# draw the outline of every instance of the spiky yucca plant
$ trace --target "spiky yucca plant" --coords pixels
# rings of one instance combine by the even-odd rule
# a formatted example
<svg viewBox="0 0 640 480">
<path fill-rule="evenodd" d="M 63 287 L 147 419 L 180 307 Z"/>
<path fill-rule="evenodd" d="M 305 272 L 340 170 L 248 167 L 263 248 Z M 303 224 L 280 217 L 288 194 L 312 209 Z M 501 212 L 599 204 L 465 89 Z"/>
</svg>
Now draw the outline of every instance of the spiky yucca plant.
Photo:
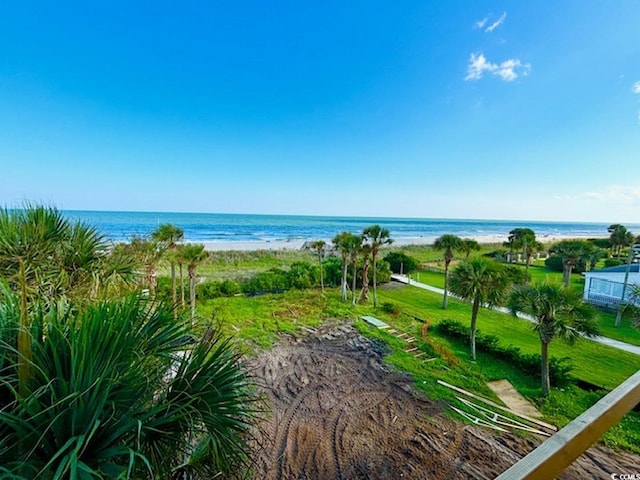
<svg viewBox="0 0 640 480">
<path fill-rule="evenodd" d="M 20 327 L 19 301 L 5 288 L 0 299 L 0 477 L 21 479 L 166 478 L 213 478 L 222 474 L 227 478 L 243 470 L 238 467 L 245 461 L 245 441 L 255 419 L 256 405 L 249 380 L 239 363 L 239 356 L 230 342 L 215 333 L 210 339 L 184 344 L 189 336 L 188 322 L 174 320 L 173 311 L 159 303 L 136 297 L 94 304 L 79 310 L 62 305 L 46 310 L 32 309 L 32 339 L 32 376 L 23 392 L 17 388 L 18 357 L 17 334 Z"/>
</svg>

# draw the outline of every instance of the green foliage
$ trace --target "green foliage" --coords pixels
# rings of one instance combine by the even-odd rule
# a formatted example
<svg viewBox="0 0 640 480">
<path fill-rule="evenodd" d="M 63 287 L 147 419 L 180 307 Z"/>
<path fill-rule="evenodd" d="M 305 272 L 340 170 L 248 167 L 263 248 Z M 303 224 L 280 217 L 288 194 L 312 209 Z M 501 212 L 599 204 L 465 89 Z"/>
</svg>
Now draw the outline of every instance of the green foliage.
<svg viewBox="0 0 640 480">
<path fill-rule="evenodd" d="M 263 272 L 259 273 L 246 282 L 241 286 L 243 294 L 254 295 L 268 293 L 283 292 L 289 288 L 289 282 L 287 272 L 281 269 L 273 268 Z"/>
<path fill-rule="evenodd" d="M 541 355 L 537 354 L 531 354 L 523 353 L 518 347 L 511 345 L 503 346 L 495 335 L 486 335 L 477 330 L 476 343 L 479 350 L 490 353 L 497 358 L 511 363 L 521 370 L 525 374 L 532 377 L 540 378 Z M 559 358 L 551 356 L 549 362 L 550 377 L 553 385 L 562 387 L 567 385 L 575 380 L 570 373 L 573 368 L 568 357 Z M 435 328 L 442 334 L 456 339 L 461 342 L 469 340 L 470 329 L 461 323 L 453 320 L 442 320 Z"/>
<path fill-rule="evenodd" d="M 618 266 L 626 264 L 625 263 L 625 261 L 621 259 L 615 258 L 608 258 L 604 260 L 604 267 L 606 268 Z"/>
<path fill-rule="evenodd" d="M 394 273 L 399 273 L 408 274 L 414 271 L 418 268 L 418 261 L 414 258 L 402 252 L 395 251 L 389 253 L 382 259 L 389 264 L 390 270 Z"/>
<path fill-rule="evenodd" d="M 15 390 L 17 367 L 14 361 L 4 362 L 0 387 L 0 462 L 4 474 L 12 478 L 168 478 L 190 474 L 207 478 L 238 473 L 244 461 L 245 440 L 253 424 L 255 397 L 233 346 L 216 332 L 207 340 L 185 347 L 185 340 L 190 338 L 186 322 L 175 320 L 172 311 L 161 304 L 131 297 L 117 302 L 104 302 L 81 309 L 60 305 L 45 313 L 41 310 L 34 312 L 33 323 L 48 333 L 33 336 L 33 374 L 23 395 Z M 0 309 L 0 351 L 15 354 L 16 348 L 11 331 L 16 329 L 15 302 L 4 301 Z"/>
<path fill-rule="evenodd" d="M 289 288 L 303 289 L 310 288 L 318 283 L 319 275 L 319 270 L 317 266 L 304 262 L 293 262 L 291 265 L 287 275 L 288 284 Z"/>
<path fill-rule="evenodd" d="M 324 277 L 325 285 L 331 287 L 335 287 L 340 285 L 342 273 L 342 262 L 340 258 L 336 257 L 329 257 L 323 261 Z"/>
<path fill-rule="evenodd" d="M 562 256 L 554 254 L 548 257 L 544 262 L 545 266 L 549 269 L 555 272 L 564 272 L 564 264 Z M 583 273 L 586 269 L 586 263 L 584 259 L 578 259 L 574 265 L 572 271 L 574 273 Z"/>
<path fill-rule="evenodd" d="M 384 312 L 393 316 L 397 316 L 401 313 L 400 308 L 395 304 L 391 302 L 383 302 L 381 305 L 381 310 Z"/>
<path fill-rule="evenodd" d="M 206 300 L 221 297 L 226 297 L 235 295 L 241 292 L 241 286 L 236 282 L 232 280 L 210 280 L 199 283 L 196 287 L 196 294 L 199 299 Z"/>
</svg>

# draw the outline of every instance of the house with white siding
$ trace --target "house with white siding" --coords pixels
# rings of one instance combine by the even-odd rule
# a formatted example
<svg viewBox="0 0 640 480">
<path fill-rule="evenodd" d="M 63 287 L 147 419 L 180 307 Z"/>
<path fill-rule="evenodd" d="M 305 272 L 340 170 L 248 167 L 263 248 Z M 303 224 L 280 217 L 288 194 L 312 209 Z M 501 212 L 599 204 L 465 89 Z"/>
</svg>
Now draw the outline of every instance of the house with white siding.
<svg viewBox="0 0 640 480">
<path fill-rule="evenodd" d="M 612 308 L 616 308 L 620 302 L 622 294 L 627 265 L 619 266 L 584 272 L 585 282 L 583 297 L 584 301 L 600 307 Z M 630 267 L 625 295 L 628 302 L 633 301 L 640 306 L 640 298 L 633 298 L 633 286 L 640 286 L 640 264 L 634 262 Z"/>
</svg>

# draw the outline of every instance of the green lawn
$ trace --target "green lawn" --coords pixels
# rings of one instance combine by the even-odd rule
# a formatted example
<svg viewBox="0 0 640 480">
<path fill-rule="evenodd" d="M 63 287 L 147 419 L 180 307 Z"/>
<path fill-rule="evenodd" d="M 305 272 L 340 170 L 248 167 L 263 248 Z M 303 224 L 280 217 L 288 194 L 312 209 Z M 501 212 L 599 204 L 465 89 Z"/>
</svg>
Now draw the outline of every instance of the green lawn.
<svg viewBox="0 0 640 480">
<path fill-rule="evenodd" d="M 568 346 L 557 340 L 550 345 L 550 354 L 559 357 L 569 357 L 574 365 L 573 375 L 590 383 L 610 389 L 616 386 L 640 368 L 640 357 L 632 354 L 586 340 L 581 340 L 573 346 Z M 443 319 L 452 319 L 468 324 L 470 319 L 470 305 L 452 298 L 446 311 L 441 309 L 442 295 L 408 286 L 403 288 L 378 291 L 382 301 L 395 303 L 404 311 L 430 321 L 433 326 Z M 540 353 L 540 343 L 531 323 L 499 312 L 483 309 L 478 318 L 478 329 L 487 334 L 495 335 L 505 343 L 517 346 L 525 353 Z"/>
</svg>

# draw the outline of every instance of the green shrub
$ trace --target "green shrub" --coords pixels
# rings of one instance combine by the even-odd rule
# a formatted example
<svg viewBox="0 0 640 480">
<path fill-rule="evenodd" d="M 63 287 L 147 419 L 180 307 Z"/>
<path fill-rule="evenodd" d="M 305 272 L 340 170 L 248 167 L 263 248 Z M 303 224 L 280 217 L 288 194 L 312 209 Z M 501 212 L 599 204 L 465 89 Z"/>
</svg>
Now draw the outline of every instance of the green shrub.
<svg viewBox="0 0 640 480">
<path fill-rule="evenodd" d="M 332 256 L 323 261 L 323 266 L 324 282 L 326 286 L 331 286 L 335 287 L 340 285 L 341 280 L 342 276 L 342 262 L 340 258 Z"/>
<path fill-rule="evenodd" d="M 545 266 L 549 269 L 553 271 L 559 272 L 563 272 L 563 258 L 559 255 L 550 255 L 545 261 Z M 581 259 L 575 263 L 572 270 L 572 273 L 581 273 L 585 271 L 586 267 L 586 263 L 584 259 Z"/>
<path fill-rule="evenodd" d="M 287 277 L 290 288 L 302 289 L 309 288 L 316 285 L 319 281 L 319 267 L 305 262 L 295 262 L 292 263 L 288 272 L 287 273 Z"/>
<path fill-rule="evenodd" d="M 478 349 L 510 363 L 520 369 L 523 373 L 536 378 L 540 378 L 541 370 L 541 354 L 523 354 L 519 348 L 511 345 L 502 345 L 497 337 L 493 335 L 484 335 L 478 330 L 476 334 L 476 345 Z M 570 373 L 573 368 L 567 357 L 560 358 L 549 357 L 549 372 L 552 385 L 560 387 L 565 386 L 573 382 L 573 378 Z M 467 342 L 470 334 L 470 328 L 454 320 L 444 319 L 435 327 L 437 331 L 446 336 L 457 340 Z"/>
<path fill-rule="evenodd" d="M 287 272 L 277 268 L 272 268 L 272 269 L 259 273 L 242 285 L 242 292 L 249 295 L 254 295 L 266 293 L 273 293 L 282 292 L 289 289 L 290 286 L 288 281 Z"/>
<path fill-rule="evenodd" d="M 386 313 L 396 316 L 400 314 L 400 308 L 395 304 L 391 302 L 385 302 L 381 304 L 381 310 Z"/>
<path fill-rule="evenodd" d="M 618 266 L 625 264 L 624 260 L 616 258 L 608 258 L 604 260 L 604 267 L 606 268 Z"/>
<path fill-rule="evenodd" d="M 389 264 L 390 270 L 394 273 L 399 273 L 408 274 L 414 271 L 418 268 L 418 261 L 414 258 L 401 252 L 390 252 L 382 259 Z"/>
<path fill-rule="evenodd" d="M 222 297 L 229 297 L 241 292 L 240 284 L 232 280 L 216 281 L 218 280 L 209 280 L 196 285 L 196 292 L 197 298 L 204 300 L 212 299 Z"/>
</svg>

